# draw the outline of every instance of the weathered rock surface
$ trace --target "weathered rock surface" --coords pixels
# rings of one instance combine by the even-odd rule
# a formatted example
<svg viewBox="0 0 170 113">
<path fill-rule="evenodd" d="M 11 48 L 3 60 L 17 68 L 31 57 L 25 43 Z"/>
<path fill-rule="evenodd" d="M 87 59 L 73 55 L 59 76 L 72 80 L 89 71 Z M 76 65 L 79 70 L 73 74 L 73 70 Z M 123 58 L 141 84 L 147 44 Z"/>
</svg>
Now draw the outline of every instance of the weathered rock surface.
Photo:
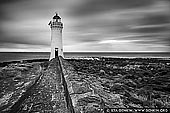
<svg viewBox="0 0 170 113">
<path fill-rule="evenodd" d="M 73 59 L 63 60 L 63 64 L 65 77 L 69 87 L 69 91 L 72 99 L 74 107 L 76 112 L 84 112 L 82 113 L 90 112 L 89 110 L 100 113 L 103 108 L 170 108 L 170 96 L 169 92 L 170 72 L 170 59 L 141 59 L 135 59 L 103 58 L 98 58 L 97 60 L 92 58 L 93 59 Z M 84 92 L 82 90 L 78 90 L 82 87 L 83 84 L 84 86 L 82 89 L 85 87 Z"/>
<path fill-rule="evenodd" d="M 17 101 L 19 101 L 20 98 L 26 91 L 28 89 L 33 85 L 40 75 L 40 74 L 43 69 L 43 67 L 41 67 L 39 63 L 30 63 L 26 64 L 20 63 L 13 63 L 1 68 L 0 83 L 1 83 L 0 88 L 0 112 L 8 112 L 10 111 L 12 106 L 14 106 Z M 22 70 L 21 68 L 22 65 Z"/>
<path fill-rule="evenodd" d="M 122 96 L 121 94 L 115 93 L 109 91 L 109 88 L 105 88 L 102 84 L 106 83 L 107 82 L 113 82 L 113 80 L 106 79 L 104 78 L 102 79 L 97 76 L 93 75 L 89 73 L 82 72 L 79 70 L 81 72 L 77 72 L 74 68 L 68 61 L 64 60 L 63 61 L 63 72 L 65 76 L 66 81 L 68 85 L 68 89 L 73 103 L 74 108 L 76 113 L 92 113 L 90 112 L 102 113 L 104 107 L 105 108 L 111 108 L 116 107 L 125 108 L 124 104 L 123 106 Z M 102 74 L 106 73 L 104 71 L 100 71 L 100 75 L 102 72 Z"/>
</svg>

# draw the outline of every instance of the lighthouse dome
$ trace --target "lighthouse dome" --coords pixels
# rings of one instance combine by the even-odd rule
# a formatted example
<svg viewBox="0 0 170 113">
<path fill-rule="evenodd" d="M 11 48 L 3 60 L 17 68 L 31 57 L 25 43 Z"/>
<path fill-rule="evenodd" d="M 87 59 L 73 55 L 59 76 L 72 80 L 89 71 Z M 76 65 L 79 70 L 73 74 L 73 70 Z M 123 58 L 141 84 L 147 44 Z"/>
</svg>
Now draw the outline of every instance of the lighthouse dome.
<svg viewBox="0 0 170 113">
<path fill-rule="evenodd" d="M 53 18 L 54 19 L 61 19 L 60 15 L 59 17 L 57 13 Z"/>
</svg>

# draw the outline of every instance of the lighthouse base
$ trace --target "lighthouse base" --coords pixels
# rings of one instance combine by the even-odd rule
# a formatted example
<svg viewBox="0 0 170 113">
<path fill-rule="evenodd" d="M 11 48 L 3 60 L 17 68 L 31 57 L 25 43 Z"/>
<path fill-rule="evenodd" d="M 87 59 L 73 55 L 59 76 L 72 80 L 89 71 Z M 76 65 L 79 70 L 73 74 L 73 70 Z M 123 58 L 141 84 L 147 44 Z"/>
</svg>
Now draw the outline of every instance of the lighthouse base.
<svg viewBox="0 0 170 113">
<path fill-rule="evenodd" d="M 56 58 L 60 56 L 64 58 L 64 56 L 62 50 L 61 50 L 57 48 L 53 48 L 55 49 L 51 50 L 50 58 L 49 61 L 54 58 Z M 60 50 L 60 51 L 59 52 L 59 50 Z"/>
</svg>

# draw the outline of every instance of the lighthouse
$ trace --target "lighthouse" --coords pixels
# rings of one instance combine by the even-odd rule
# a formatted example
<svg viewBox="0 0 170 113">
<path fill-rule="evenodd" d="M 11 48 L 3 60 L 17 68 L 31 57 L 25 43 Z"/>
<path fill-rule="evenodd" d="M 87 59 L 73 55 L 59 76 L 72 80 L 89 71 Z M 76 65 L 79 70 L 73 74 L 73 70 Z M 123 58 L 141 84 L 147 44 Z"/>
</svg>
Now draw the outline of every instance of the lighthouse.
<svg viewBox="0 0 170 113">
<path fill-rule="evenodd" d="M 53 15 L 53 18 L 48 25 L 50 26 L 51 30 L 51 52 L 50 57 L 49 61 L 50 60 L 57 57 L 57 56 L 61 56 L 64 57 L 63 52 L 62 36 L 63 23 L 61 21 L 61 17 L 56 13 L 54 17 Z"/>
</svg>

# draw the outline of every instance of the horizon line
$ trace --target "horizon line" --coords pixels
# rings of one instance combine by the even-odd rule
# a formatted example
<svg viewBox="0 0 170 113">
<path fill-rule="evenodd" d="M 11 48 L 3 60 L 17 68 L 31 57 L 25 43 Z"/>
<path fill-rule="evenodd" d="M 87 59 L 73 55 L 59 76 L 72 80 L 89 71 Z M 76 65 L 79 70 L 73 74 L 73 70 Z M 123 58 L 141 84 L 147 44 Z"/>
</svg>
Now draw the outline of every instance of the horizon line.
<svg viewBox="0 0 170 113">
<path fill-rule="evenodd" d="M 170 53 L 169 51 L 66 51 L 63 53 Z M 26 52 L 22 51 L 21 52 L 19 51 L 10 51 L 12 52 L 8 51 L 3 51 L 1 52 L 0 50 L 0 53 L 41 53 L 39 52 L 44 53 L 49 53 L 51 52 L 43 51 L 39 51 L 35 52 L 37 51 L 32 52 L 30 51 L 31 52 L 27 51 Z"/>
</svg>

